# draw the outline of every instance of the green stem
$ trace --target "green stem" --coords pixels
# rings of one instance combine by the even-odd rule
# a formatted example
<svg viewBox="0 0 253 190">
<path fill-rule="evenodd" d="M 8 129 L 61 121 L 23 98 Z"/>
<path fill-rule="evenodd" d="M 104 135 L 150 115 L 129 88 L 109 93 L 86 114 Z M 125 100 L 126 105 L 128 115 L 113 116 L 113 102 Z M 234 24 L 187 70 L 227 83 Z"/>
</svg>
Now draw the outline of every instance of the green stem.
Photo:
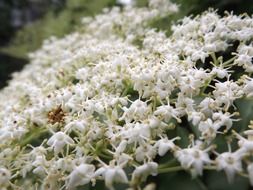
<svg viewBox="0 0 253 190">
<path fill-rule="evenodd" d="M 100 152 L 95 153 L 98 154 L 96 155 L 106 159 L 111 160 L 112 160 L 113 157 L 112 154 L 111 154 L 105 150 L 103 150 Z"/>
<path fill-rule="evenodd" d="M 39 139 L 40 136 L 43 135 L 48 132 L 48 129 L 45 128 L 37 129 L 38 128 L 34 129 L 19 143 L 20 147 L 22 147 L 26 145 L 31 143 L 33 140 L 38 139 Z"/>
<path fill-rule="evenodd" d="M 211 53 L 211 56 L 213 60 L 213 64 L 217 66 L 219 61 L 218 60 L 216 57 L 215 53 Z"/>
<path fill-rule="evenodd" d="M 229 64 L 234 61 L 237 57 L 235 56 L 231 58 L 223 63 L 222 65 L 225 66 Z"/>
<path fill-rule="evenodd" d="M 157 99 L 158 98 L 154 97 L 153 104 L 153 110 L 155 110 L 157 105 Z"/>
<path fill-rule="evenodd" d="M 174 172 L 185 170 L 180 166 L 173 166 L 175 167 L 163 168 L 159 168 L 158 171 L 159 174 L 163 173 Z"/>
<path fill-rule="evenodd" d="M 205 96 L 204 91 L 205 93 L 206 88 L 208 87 L 211 82 L 215 77 L 214 76 L 212 77 L 207 81 L 206 81 L 204 86 L 202 88 L 200 92 L 201 97 L 202 96 Z"/>
<path fill-rule="evenodd" d="M 203 169 L 208 170 L 217 170 L 217 167 L 215 166 L 204 166 Z M 239 175 L 243 177 L 248 178 L 248 174 L 247 174 L 243 172 L 238 172 Z"/>
<path fill-rule="evenodd" d="M 206 170 L 215 170 L 218 169 L 214 166 L 204 166 L 203 168 Z"/>
<path fill-rule="evenodd" d="M 176 172 L 184 170 L 185 169 L 181 166 L 177 166 L 165 168 L 161 168 L 159 165 L 158 172 L 159 174 L 172 172 Z M 217 167 L 215 166 L 204 166 L 203 169 L 206 170 L 217 170 Z M 242 172 L 238 172 L 239 175 L 243 177 L 248 178 L 248 175 L 246 173 Z M 206 188 L 203 183 L 200 184 L 198 181 L 199 185 L 203 186 L 202 187 L 202 189 L 205 190 Z"/>
<path fill-rule="evenodd" d="M 104 154 L 98 154 L 98 156 L 103 158 L 106 159 L 111 160 L 113 158 Z"/>
<path fill-rule="evenodd" d="M 208 190 L 208 189 L 204 183 L 198 178 L 195 179 L 201 190 Z"/>
<path fill-rule="evenodd" d="M 132 86 L 130 85 L 126 87 L 122 94 L 122 98 L 123 97 L 127 95 L 131 92 Z"/>
<path fill-rule="evenodd" d="M 163 164 L 159 164 L 159 167 L 160 169 L 168 167 L 173 165 L 177 163 L 177 161 L 174 157 L 173 159 Z"/>
</svg>

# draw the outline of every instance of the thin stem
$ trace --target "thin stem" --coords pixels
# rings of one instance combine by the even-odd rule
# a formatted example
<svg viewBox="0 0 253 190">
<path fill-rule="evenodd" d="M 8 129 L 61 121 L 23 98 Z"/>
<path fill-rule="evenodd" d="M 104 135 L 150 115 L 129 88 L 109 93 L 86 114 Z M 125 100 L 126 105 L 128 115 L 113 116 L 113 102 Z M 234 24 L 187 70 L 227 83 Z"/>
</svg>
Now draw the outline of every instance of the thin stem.
<svg viewBox="0 0 253 190">
<path fill-rule="evenodd" d="M 217 170 L 217 167 L 213 166 L 204 166 L 203 168 L 206 170 Z M 243 177 L 248 178 L 248 174 L 247 174 L 243 172 L 238 172 L 239 175 Z"/>
<path fill-rule="evenodd" d="M 213 60 L 213 64 L 217 66 L 219 61 L 218 60 L 216 57 L 215 53 L 212 53 L 210 54 Z"/>
<path fill-rule="evenodd" d="M 174 166 L 176 167 L 162 168 L 158 169 L 158 173 L 161 174 L 162 173 L 175 172 L 185 170 L 180 166 Z"/>
<path fill-rule="evenodd" d="M 159 164 L 159 167 L 160 169 L 168 167 L 173 165 L 177 163 L 177 161 L 174 157 L 173 159 L 163 164 Z"/>
<path fill-rule="evenodd" d="M 206 170 L 216 170 L 218 168 L 214 166 L 204 166 L 203 168 Z"/>
<path fill-rule="evenodd" d="M 31 134 L 30 134 L 25 138 L 24 139 L 24 140 L 20 142 L 20 146 L 22 147 L 28 144 L 34 140 L 37 139 L 42 135 L 48 132 L 48 129 L 42 128 L 41 129 L 37 129 L 33 130 Z"/>
<path fill-rule="evenodd" d="M 237 57 L 235 56 L 231 58 L 223 63 L 222 65 L 225 66 L 229 64 L 234 61 Z"/>
<path fill-rule="evenodd" d="M 200 95 L 203 95 L 204 97 L 205 93 L 204 93 L 206 89 L 210 84 L 215 77 L 214 75 L 213 77 L 212 77 L 208 80 L 205 82 L 205 86 L 203 86 L 201 90 Z"/>
<path fill-rule="evenodd" d="M 98 152 L 97 155 L 103 158 L 110 160 L 112 159 L 112 155 L 108 154 L 108 152 L 104 151 L 100 152 Z"/>
<path fill-rule="evenodd" d="M 208 190 L 208 189 L 204 183 L 198 178 L 195 179 L 199 186 L 201 190 Z"/>
</svg>

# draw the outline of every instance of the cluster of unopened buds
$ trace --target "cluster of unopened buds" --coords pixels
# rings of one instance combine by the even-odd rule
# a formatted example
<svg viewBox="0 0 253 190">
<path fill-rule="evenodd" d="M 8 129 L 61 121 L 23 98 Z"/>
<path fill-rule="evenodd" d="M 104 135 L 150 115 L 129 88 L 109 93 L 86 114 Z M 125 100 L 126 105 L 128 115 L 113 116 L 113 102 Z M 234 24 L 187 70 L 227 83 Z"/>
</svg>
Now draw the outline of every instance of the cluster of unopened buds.
<svg viewBox="0 0 253 190">
<path fill-rule="evenodd" d="M 102 183 L 109 189 L 120 189 L 120 187 L 132 189 L 155 189 L 155 184 L 146 184 L 148 177 L 168 172 L 187 171 L 194 177 L 203 175 L 206 170 L 223 170 L 231 184 L 237 174 L 246 177 L 253 186 L 253 164 L 252 160 L 253 144 L 253 125 L 250 121 L 252 112 L 253 82 L 251 75 L 253 71 L 252 59 L 253 55 L 253 18 L 246 15 L 237 16 L 230 13 L 221 18 L 215 11 L 210 10 L 195 18 L 186 17 L 171 27 L 172 33 L 169 37 L 163 32 L 150 27 L 150 22 L 155 19 L 173 14 L 177 11 L 177 6 L 166 0 L 150 0 L 149 7 L 126 7 L 122 9 L 116 7 L 92 18 L 83 18 L 84 27 L 62 39 L 52 38 L 46 41 L 41 49 L 30 54 L 31 62 L 23 71 L 14 74 L 13 78 L 0 94 L 0 189 L 32 189 L 51 190 L 62 189 L 73 190 L 79 187 L 96 186 Z M 248 109 L 249 114 L 243 110 Z"/>
</svg>

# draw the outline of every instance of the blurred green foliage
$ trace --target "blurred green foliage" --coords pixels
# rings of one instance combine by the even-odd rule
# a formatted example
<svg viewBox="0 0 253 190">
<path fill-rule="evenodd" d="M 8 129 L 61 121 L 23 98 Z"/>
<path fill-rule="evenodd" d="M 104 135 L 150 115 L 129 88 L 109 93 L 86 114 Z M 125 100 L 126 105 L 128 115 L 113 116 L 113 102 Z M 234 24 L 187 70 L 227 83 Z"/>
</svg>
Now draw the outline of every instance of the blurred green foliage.
<svg viewBox="0 0 253 190">
<path fill-rule="evenodd" d="M 0 88 L 6 85 L 8 79 L 9 81 L 10 77 L 10 74 L 15 71 L 21 70 L 23 67 L 27 62 L 27 60 L 25 59 L 15 57 L 4 54 L 0 52 Z"/>
<path fill-rule="evenodd" d="M 0 19 L 1 17 L 0 22 L 0 43 L 3 43 L 6 38 L 10 35 L 11 32 L 12 34 L 12 29 L 9 21 L 11 16 L 10 13 L 11 6 L 7 4 L 3 3 L 2 4 L 0 7 Z"/>
<path fill-rule="evenodd" d="M 50 9 L 54 11 L 55 12 L 59 12 L 63 7 L 65 0 L 35 0 L 37 1 L 31 0 L 1 0 L 0 3 L 0 44 L 5 45 L 19 27 L 29 22 L 31 22 L 40 18 Z M 20 25 L 20 26 L 15 25 L 14 23 L 18 21 Z"/>
<path fill-rule="evenodd" d="M 77 28 L 80 23 L 81 17 L 89 15 L 94 15 L 101 11 L 105 7 L 114 5 L 114 0 L 96 0 L 92 1 L 86 0 L 70 0 L 66 2 L 64 10 L 57 12 L 51 10 L 40 20 L 36 21 L 33 23 L 25 26 L 23 29 L 19 30 L 11 41 L 9 45 L 1 48 L 0 51 L 16 57 L 26 58 L 28 52 L 34 51 L 41 46 L 43 40 L 49 38 L 47 37 L 54 36 L 61 37 L 69 33 Z"/>
</svg>

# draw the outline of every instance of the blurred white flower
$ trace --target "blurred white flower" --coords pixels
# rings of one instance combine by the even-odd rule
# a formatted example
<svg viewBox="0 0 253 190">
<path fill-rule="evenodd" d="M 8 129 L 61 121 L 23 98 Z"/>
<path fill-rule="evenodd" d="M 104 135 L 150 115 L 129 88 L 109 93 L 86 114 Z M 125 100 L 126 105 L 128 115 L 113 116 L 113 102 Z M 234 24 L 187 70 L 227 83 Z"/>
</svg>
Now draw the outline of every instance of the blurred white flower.
<svg viewBox="0 0 253 190">
<path fill-rule="evenodd" d="M 125 6 L 129 5 L 133 5 L 134 1 L 135 0 L 117 0 L 117 3 L 124 5 L 127 5 Z"/>
<path fill-rule="evenodd" d="M 5 187 L 8 186 L 9 182 L 9 181 L 11 178 L 11 174 L 9 170 L 5 168 L 0 168 L 0 183 L 1 187 Z"/>
<path fill-rule="evenodd" d="M 59 131 L 59 132 L 54 133 L 52 137 L 47 141 L 47 144 L 51 147 L 52 147 L 55 153 L 56 154 L 58 154 L 61 150 L 62 152 L 63 147 L 67 144 L 70 145 L 74 144 L 74 141 L 70 138 L 72 137 L 70 137 L 63 132 Z"/>
<path fill-rule="evenodd" d="M 90 164 L 81 164 L 73 169 L 73 171 L 69 174 L 68 179 L 66 183 L 66 189 L 69 190 L 75 189 L 75 187 L 82 185 L 88 184 L 90 182 L 94 175 L 95 170 L 95 166 L 94 166 Z"/>
<path fill-rule="evenodd" d="M 158 171 L 157 172 L 158 168 L 158 164 L 155 162 L 148 162 L 140 166 L 136 167 L 136 168 L 133 173 L 132 176 L 132 182 L 134 183 L 140 181 L 141 181 L 141 182 L 146 180 L 146 178 L 150 175 L 156 176 Z"/>
<path fill-rule="evenodd" d="M 116 166 L 112 165 L 109 166 L 105 165 L 105 166 L 100 168 L 96 171 L 94 175 L 95 177 L 98 176 L 102 175 L 105 181 L 105 183 L 106 187 L 110 189 L 110 190 L 114 190 L 113 184 L 114 182 L 123 183 L 128 183 L 128 180 L 125 172 L 122 168 L 121 166 L 117 165 Z"/>
<path fill-rule="evenodd" d="M 224 170 L 225 172 L 229 183 L 232 183 L 236 172 L 241 172 L 242 170 L 242 165 L 241 161 L 242 157 L 241 153 L 239 151 L 237 152 L 232 152 L 234 153 L 228 152 L 220 153 L 216 159 L 217 167 L 218 170 Z"/>
<path fill-rule="evenodd" d="M 175 140 L 179 140 L 180 138 L 181 137 L 176 137 L 170 140 L 167 138 L 162 138 L 156 142 L 155 146 L 158 148 L 158 152 L 159 156 L 163 156 L 170 150 L 174 150 L 176 146 L 174 143 Z"/>
<path fill-rule="evenodd" d="M 192 174 L 195 175 L 202 175 L 203 171 L 203 168 L 205 164 L 210 164 L 211 162 L 210 157 L 209 159 L 208 150 L 210 149 L 203 150 L 198 146 L 200 145 L 196 145 L 191 148 L 186 148 L 177 150 L 175 153 L 176 158 L 178 159 L 182 167 L 187 170 L 188 169 L 192 170 Z"/>
</svg>

